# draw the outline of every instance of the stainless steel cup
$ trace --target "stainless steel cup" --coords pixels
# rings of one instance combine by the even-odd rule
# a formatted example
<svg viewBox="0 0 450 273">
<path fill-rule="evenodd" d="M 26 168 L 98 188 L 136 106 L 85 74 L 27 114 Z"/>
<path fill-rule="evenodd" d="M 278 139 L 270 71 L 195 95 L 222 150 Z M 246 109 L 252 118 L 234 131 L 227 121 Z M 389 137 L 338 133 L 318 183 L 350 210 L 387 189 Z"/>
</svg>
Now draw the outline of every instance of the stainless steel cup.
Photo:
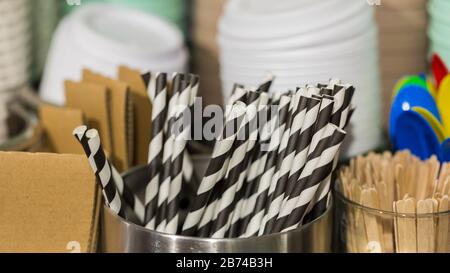
<svg viewBox="0 0 450 273">
<path fill-rule="evenodd" d="M 128 222 L 114 214 L 109 208 L 103 207 L 102 222 L 101 248 L 103 252 L 114 253 L 122 252 L 131 253 L 235 253 L 250 253 L 264 252 L 277 253 L 286 253 L 290 252 L 294 253 L 331 252 L 332 244 L 332 225 L 333 219 L 332 206 L 319 218 L 301 228 L 292 231 L 256 237 L 233 239 L 218 239 L 200 238 L 166 234 L 146 229 L 143 227 Z M 124 175 L 125 181 L 133 184 L 137 181 L 145 181 L 146 177 L 145 169 L 140 168 Z"/>
</svg>

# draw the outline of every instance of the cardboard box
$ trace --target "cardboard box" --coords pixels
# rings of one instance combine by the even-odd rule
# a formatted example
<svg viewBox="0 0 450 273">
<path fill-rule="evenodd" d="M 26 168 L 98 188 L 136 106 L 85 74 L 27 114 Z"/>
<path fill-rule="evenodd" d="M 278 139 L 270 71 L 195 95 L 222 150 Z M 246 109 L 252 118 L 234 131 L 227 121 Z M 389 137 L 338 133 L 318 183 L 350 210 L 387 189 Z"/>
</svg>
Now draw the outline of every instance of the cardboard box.
<svg viewBox="0 0 450 273">
<path fill-rule="evenodd" d="M 82 155 L 70 155 L 35 153 L 11 152 L 0 152 L 0 179 L 1 183 L 0 190 L 0 252 L 95 252 L 97 247 L 99 220 L 99 211 L 102 204 L 94 175 L 89 166 L 86 157 Z"/>
</svg>

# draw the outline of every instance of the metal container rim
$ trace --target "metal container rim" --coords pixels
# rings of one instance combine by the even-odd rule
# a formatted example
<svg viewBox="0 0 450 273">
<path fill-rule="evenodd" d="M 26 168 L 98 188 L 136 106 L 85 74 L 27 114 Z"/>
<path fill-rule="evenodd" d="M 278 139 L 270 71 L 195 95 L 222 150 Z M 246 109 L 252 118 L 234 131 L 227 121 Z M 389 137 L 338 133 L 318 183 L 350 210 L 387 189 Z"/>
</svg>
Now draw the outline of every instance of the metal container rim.
<svg viewBox="0 0 450 273">
<path fill-rule="evenodd" d="M 103 213 L 107 212 L 111 216 L 121 223 L 129 226 L 139 231 L 147 233 L 152 233 L 160 237 L 165 237 L 173 240 L 194 241 L 213 244 L 216 243 L 243 243 L 255 240 L 255 238 L 261 239 L 265 239 L 269 240 L 274 238 L 281 237 L 287 234 L 292 233 L 301 232 L 307 229 L 328 216 L 331 212 L 334 206 L 334 198 L 330 194 L 330 204 L 325 212 L 314 220 L 299 228 L 283 232 L 265 235 L 242 238 L 213 238 L 197 237 L 181 235 L 176 235 L 157 231 L 148 229 L 142 226 L 135 224 L 124 219 L 116 214 L 108 207 L 104 205 L 103 208 Z"/>
<path fill-rule="evenodd" d="M 142 226 L 137 225 L 126 220 L 114 213 L 111 209 L 106 206 L 103 206 L 104 210 L 108 211 L 108 213 L 119 221 L 124 223 L 140 231 L 148 233 L 152 233 L 162 237 L 170 237 L 171 239 L 182 240 L 194 240 L 199 242 L 212 243 L 228 243 L 245 242 L 255 240 L 256 238 L 261 239 L 271 239 L 277 237 L 281 237 L 287 234 L 296 232 L 300 232 L 307 229 L 324 218 L 330 213 L 334 205 L 332 198 L 330 204 L 325 212 L 321 215 L 312 221 L 302 227 L 287 231 L 264 235 L 260 236 L 256 236 L 243 238 L 210 238 L 189 236 L 174 234 L 166 233 L 148 229 Z"/>
</svg>

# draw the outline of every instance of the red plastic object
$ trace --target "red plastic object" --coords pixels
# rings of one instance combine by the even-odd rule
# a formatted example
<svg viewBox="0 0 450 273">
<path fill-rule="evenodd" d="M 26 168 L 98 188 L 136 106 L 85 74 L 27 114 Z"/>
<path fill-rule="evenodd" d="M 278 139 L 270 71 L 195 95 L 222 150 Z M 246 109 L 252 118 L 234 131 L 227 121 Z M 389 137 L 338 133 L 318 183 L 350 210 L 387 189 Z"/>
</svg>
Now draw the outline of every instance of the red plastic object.
<svg viewBox="0 0 450 273">
<path fill-rule="evenodd" d="M 432 57 L 431 64 L 433 74 L 436 82 L 437 88 L 439 88 L 441 82 L 444 78 L 449 72 L 444 62 L 438 54 L 434 53 Z"/>
</svg>

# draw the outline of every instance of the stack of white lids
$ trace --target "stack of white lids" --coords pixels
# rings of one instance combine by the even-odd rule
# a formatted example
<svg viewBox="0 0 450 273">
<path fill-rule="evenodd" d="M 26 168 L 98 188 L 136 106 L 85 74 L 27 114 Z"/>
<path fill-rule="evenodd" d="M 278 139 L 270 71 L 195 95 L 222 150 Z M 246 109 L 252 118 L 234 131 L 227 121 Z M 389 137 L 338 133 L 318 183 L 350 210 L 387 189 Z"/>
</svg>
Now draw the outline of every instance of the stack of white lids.
<svg viewBox="0 0 450 273">
<path fill-rule="evenodd" d="M 229 97 L 233 84 L 257 85 L 263 75 L 268 71 L 276 77 L 272 91 L 283 91 L 312 82 L 326 82 L 331 78 L 336 77 L 354 84 L 356 89 L 354 100 L 357 109 L 352 119 L 352 123 L 349 129 L 351 135 L 345 155 L 350 156 L 369 151 L 382 145 L 380 84 L 379 75 L 377 30 L 374 18 L 374 8 L 365 1 L 355 0 L 335 0 L 331 1 L 297 0 L 271 1 L 267 0 L 229 0 L 220 23 L 219 36 L 222 85 L 225 99 Z"/>
<path fill-rule="evenodd" d="M 41 99 L 51 103 L 61 104 L 65 102 L 63 87 L 64 80 L 69 79 L 77 80 L 81 78 L 81 72 L 83 68 L 89 68 L 103 74 L 114 77 L 119 65 L 124 65 L 144 71 L 164 71 L 169 72 L 182 71 L 186 69 L 188 54 L 184 44 L 182 33 L 176 26 L 150 14 L 133 9 L 106 4 L 94 4 L 81 7 L 71 14 L 63 19 L 58 27 L 52 42 L 40 90 Z"/>
</svg>

